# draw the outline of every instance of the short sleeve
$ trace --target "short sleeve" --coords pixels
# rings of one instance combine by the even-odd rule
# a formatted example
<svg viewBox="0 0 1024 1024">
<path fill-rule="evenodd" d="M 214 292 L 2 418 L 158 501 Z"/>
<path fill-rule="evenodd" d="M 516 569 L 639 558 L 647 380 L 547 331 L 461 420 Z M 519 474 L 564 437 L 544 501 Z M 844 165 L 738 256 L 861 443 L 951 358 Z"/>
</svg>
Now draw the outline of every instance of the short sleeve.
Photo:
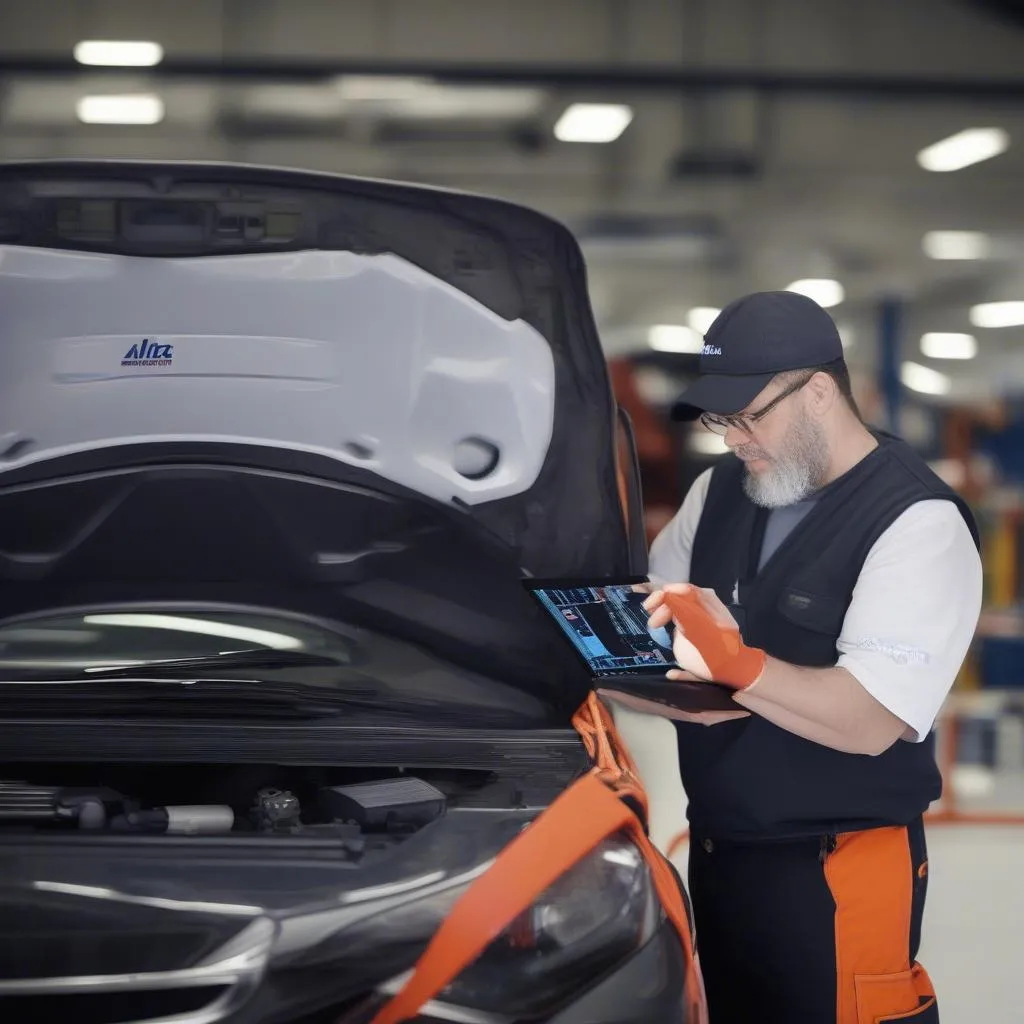
<svg viewBox="0 0 1024 1024">
<path fill-rule="evenodd" d="M 929 500 L 912 505 L 886 530 L 871 549 L 856 584 L 837 645 L 840 655 L 837 665 L 849 671 L 875 699 L 914 730 L 918 742 L 927 737 L 963 663 L 977 627 L 983 596 L 982 562 L 970 530 L 953 501 Z"/>
<path fill-rule="evenodd" d="M 694 537 L 701 517 L 714 467 L 701 473 L 690 487 L 679 510 L 652 542 L 649 557 L 649 575 L 652 581 L 659 584 L 688 582 Z"/>
</svg>

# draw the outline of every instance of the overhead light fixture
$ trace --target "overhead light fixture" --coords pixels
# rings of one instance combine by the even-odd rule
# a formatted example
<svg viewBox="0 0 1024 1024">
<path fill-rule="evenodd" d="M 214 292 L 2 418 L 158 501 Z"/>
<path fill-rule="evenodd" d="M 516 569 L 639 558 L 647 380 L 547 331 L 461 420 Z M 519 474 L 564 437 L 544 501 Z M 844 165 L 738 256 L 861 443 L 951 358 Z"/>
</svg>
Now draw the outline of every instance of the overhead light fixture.
<svg viewBox="0 0 1024 1024">
<path fill-rule="evenodd" d="M 988 258 L 991 251 L 990 239 L 985 233 L 973 231 L 937 230 L 926 233 L 922 240 L 922 249 L 929 258 L 936 260 L 979 260 Z"/>
<path fill-rule="evenodd" d="M 343 75 L 336 79 L 323 91 L 335 97 L 345 106 L 353 107 L 358 117 L 364 109 L 367 115 L 419 121 L 481 120 L 490 122 L 531 119 L 541 108 L 544 101 L 544 91 L 535 87 L 490 86 L 438 81 L 428 77 L 410 77 L 383 75 Z"/>
<path fill-rule="evenodd" d="M 360 102 L 406 100 L 415 98 L 434 84 L 431 78 L 382 75 L 376 76 L 344 75 L 335 82 L 337 91 L 345 101 Z"/>
<path fill-rule="evenodd" d="M 617 104 L 573 103 L 565 110 L 554 126 L 554 135 L 559 141 L 578 143 L 610 143 L 619 138 L 633 119 L 633 110 L 629 105 Z"/>
<path fill-rule="evenodd" d="M 951 388 L 951 381 L 949 377 L 933 369 L 908 360 L 901 365 L 900 378 L 904 386 L 919 393 L 938 395 L 947 394 Z"/>
<path fill-rule="evenodd" d="M 146 67 L 155 66 L 162 61 L 164 54 L 163 48 L 157 43 L 149 41 L 120 41 L 86 40 L 78 43 L 74 49 L 74 58 L 80 64 L 93 66 Z"/>
<path fill-rule="evenodd" d="M 160 97 L 152 94 L 128 94 L 126 95 L 94 95 L 80 98 L 76 106 L 77 117 L 84 124 L 127 125 L 155 125 L 164 119 L 164 103 Z"/>
<path fill-rule="evenodd" d="M 672 353 L 699 354 L 703 346 L 703 337 L 692 328 L 684 325 L 653 325 L 648 332 L 648 345 L 656 351 Z"/>
<path fill-rule="evenodd" d="M 721 310 L 717 308 L 707 307 L 697 307 L 690 310 L 688 316 L 688 325 L 695 331 L 702 335 L 706 334 L 712 324 L 720 314 Z"/>
<path fill-rule="evenodd" d="M 838 305 L 844 301 L 845 295 L 844 289 L 840 282 L 830 279 L 803 279 L 791 283 L 785 290 L 803 295 L 811 299 L 821 306 L 827 308 Z"/>
<path fill-rule="evenodd" d="M 145 629 L 158 629 L 230 639 L 279 650 L 297 649 L 303 646 L 302 641 L 292 636 L 270 631 L 223 622 L 197 618 L 150 613 L 106 613 L 85 615 L 83 621 L 90 625 L 115 626 Z"/>
<path fill-rule="evenodd" d="M 1024 325 L 1024 301 L 995 301 L 976 305 L 972 307 L 969 314 L 971 322 L 974 326 L 985 328 L 1000 328 Z"/>
<path fill-rule="evenodd" d="M 995 157 L 1004 152 L 1009 146 L 1009 134 L 1001 128 L 990 127 L 967 129 L 924 148 L 917 155 L 917 162 L 924 170 L 932 172 L 952 172 Z"/>
<path fill-rule="evenodd" d="M 928 332 L 921 337 L 920 346 L 923 356 L 934 359 L 944 359 L 967 360 L 974 358 L 977 353 L 977 341 L 973 335 L 965 333 Z"/>
</svg>

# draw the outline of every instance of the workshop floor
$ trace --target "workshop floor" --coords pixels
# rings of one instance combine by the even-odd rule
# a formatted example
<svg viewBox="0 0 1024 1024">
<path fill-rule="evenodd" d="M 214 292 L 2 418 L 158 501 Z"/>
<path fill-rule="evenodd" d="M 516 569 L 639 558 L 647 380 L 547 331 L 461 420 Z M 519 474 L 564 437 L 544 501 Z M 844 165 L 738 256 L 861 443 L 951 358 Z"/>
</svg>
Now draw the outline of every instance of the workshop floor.
<svg viewBox="0 0 1024 1024">
<path fill-rule="evenodd" d="M 939 992 L 942 1024 L 1020 1024 L 1024 1019 L 1024 987 L 1021 982 L 1024 959 L 1024 827 L 932 824 L 929 828 L 930 881 L 920 959 L 929 971 Z M 674 731 L 669 723 L 617 710 L 616 719 L 647 786 L 651 804 L 652 838 L 663 848 L 685 827 L 685 796 L 678 778 Z M 1024 809 L 1024 773 L 1000 783 L 1014 788 L 1013 804 Z M 687 851 L 685 845 L 673 859 L 685 876 Z"/>
</svg>

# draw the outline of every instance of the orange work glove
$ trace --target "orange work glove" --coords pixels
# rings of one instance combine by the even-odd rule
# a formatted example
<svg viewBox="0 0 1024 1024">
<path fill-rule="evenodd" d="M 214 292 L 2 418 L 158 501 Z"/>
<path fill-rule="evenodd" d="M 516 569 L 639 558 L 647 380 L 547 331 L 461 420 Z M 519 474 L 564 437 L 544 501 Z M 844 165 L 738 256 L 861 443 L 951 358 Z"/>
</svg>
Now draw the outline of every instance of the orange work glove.
<svg viewBox="0 0 1024 1024">
<path fill-rule="evenodd" d="M 691 589 L 683 593 L 663 592 L 663 599 L 683 636 L 676 635 L 676 643 L 684 649 L 675 651 L 679 666 L 703 678 L 741 690 L 749 689 L 759 680 L 765 666 L 767 656 L 763 650 L 746 646 L 735 623 L 716 620 L 706 607 L 697 591 Z M 685 645 L 691 646 L 699 657 L 695 659 L 687 656 Z"/>
</svg>

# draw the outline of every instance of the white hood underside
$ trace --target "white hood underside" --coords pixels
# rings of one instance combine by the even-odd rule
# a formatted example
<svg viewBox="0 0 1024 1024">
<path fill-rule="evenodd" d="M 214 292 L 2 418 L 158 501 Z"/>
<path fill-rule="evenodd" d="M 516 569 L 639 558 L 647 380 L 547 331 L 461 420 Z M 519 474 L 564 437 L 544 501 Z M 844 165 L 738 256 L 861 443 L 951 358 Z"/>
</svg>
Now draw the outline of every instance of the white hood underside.
<svg viewBox="0 0 1024 1024">
<path fill-rule="evenodd" d="M 399 257 L 323 251 L 182 259 L 141 258 L 0 246 L 0 482 L 5 471 L 73 452 L 127 443 L 199 441 L 254 444 L 321 454 L 367 470 L 432 498 L 473 505 L 521 493 L 533 485 L 545 460 L 554 427 L 555 372 L 551 349 L 541 334 L 522 321 L 507 322 L 468 296 Z M 497 450 L 497 464 L 479 479 L 473 479 L 490 461 L 491 446 Z"/>
</svg>

